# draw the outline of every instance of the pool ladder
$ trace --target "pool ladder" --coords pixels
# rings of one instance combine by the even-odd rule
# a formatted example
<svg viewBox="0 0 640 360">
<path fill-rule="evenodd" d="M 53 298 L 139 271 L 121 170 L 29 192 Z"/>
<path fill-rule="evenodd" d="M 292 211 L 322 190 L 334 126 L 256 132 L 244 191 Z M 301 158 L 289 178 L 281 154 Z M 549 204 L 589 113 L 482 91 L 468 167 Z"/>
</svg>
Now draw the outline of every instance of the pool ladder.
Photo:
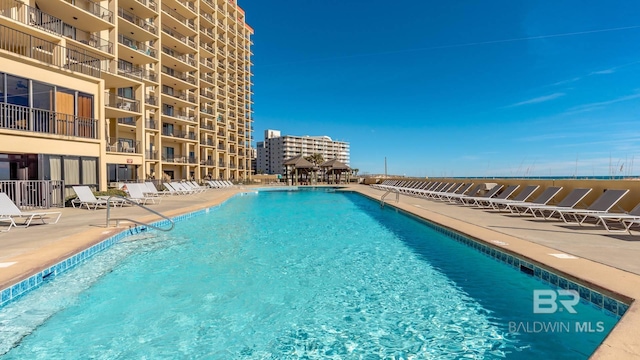
<svg viewBox="0 0 640 360">
<path fill-rule="evenodd" d="M 111 221 L 116 221 L 116 227 L 119 226 L 119 221 L 128 221 L 140 225 L 155 229 L 161 231 L 170 231 L 174 228 L 175 224 L 173 220 L 166 216 L 158 212 L 130 199 L 120 196 L 113 195 L 108 197 L 107 199 L 106 222 L 106 226 L 109 227 Z M 168 229 L 159 227 L 151 224 L 138 221 L 133 219 L 127 218 L 110 218 L 111 200 L 112 198 L 116 198 L 124 201 L 130 204 L 135 205 L 144 209 L 156 215 L 161 217 L 166 220 L 170 222 L 170 226 Z"/>
<path fill-rule="evenodd" d="M 381 198 L 380 203 L 381 208 L 383 208 L 385 203 L 384 201 L 387 195 L 393 192 L 394 193 L 396 194 L 396 203 L 400 202 L 399 201 L 399 191 L 398 191 L 394 189 L 389 189 L 383 194 Z"/>
</svg>

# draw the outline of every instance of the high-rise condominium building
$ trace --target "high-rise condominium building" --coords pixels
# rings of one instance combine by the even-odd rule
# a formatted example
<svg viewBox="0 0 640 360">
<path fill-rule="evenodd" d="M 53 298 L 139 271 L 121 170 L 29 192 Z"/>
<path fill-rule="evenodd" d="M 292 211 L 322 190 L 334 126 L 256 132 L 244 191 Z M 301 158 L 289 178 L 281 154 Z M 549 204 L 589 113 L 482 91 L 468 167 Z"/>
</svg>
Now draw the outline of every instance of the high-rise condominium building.
<svg viewBox="0 0 640 360">
<path fill-rule="evenodd" d="M 249 178 L 252 123 L 251 27 L 246 23 L 244 11 L 232 0 L 0 0 L 0 180 L 64 180 L 66 187 L 83 183 L 103 190 L 110 182 L 167 177 L 175 179 L 208 177 L 239 180 Z"/>
<path fill-rule="evenodd" d="M 304 156 L 309 156 L 315 154 L 322 154 L 324 161 L 336 159 L 349 166 L 350 159 L 350 147 L 348 142 L 338 141 L 334 141 L 328 136 L 292 136 L 288 135 L 282 136 L 279 130 L 265 130 L 264 141 L 257 143 L 257 149 L 256 172 L 270 174 L 284 174 L 284 168 L 283 164 L 285 160 L 301 154 Z"/>
</svg>

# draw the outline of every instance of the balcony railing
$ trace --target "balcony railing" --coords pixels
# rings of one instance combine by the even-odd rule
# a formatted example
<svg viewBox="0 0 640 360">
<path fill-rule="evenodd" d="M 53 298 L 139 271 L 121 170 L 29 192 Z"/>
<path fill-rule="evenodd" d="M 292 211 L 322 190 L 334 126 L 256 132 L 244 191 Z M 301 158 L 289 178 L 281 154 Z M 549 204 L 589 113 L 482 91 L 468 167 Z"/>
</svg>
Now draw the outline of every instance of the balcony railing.
<svg viewBox="0 0 640 360">
<path fill-rule="evenodd" d="M 113 45 L 110 41 L 101 38 L 96 34 L 87 32 L 76 28 L 71 25 L 65 23 L 60 19 L 28 5 L 16 0 L 0 0 L 0 15 L 7 17 L 27 25 L 58 35 L 71 38 L 97 49 L 103 51 L 113 54 Z"/>
<path fill-rule="evenodd" d="M 200 108 L 200 112 L 205 113 L 210 115 L 214 115 L 214 110 L 210 108 L 206 108 L 202 107 L 204 108 Z"/>
<path fill-rule="evenodd" d="M 149 119 L 148 118 L 145 122 L 145 128 L 149 129 L 153 129 L 157 130 L 158 128 L 158 124 L 155 120 Z"/>
<path fill-rule="evenodd" d="M 191 94 L 190 92 L 170 90 L 168 89 L 164 89 L 163 88 L 162 93 L 169 96 L 193 103 L 197 102 L 196 101 L 195 95 Z"/>
<path fill-rule="evenodd" d="M 196 12 L 197 12 L 196 9 L 195 4 L 192 2 L 184 0 L 176 0 L 180 3 L 191 10 L 191 11 Z"/>
<path fill-rule="evenodd" d="M 144 43 L 131 39 L 127 38 L 120 34 L 118 37 L 118 42 L 132 49 L 149 56 L 157 59 L 157 54 L 155 49 L 151 47 Z"/>
<path fill-rule="evenodd" d="M 225 146 L 223 144 L 219 144 L 217 147 L 218 150 L 224 150 L 222 151 L 226 150 Z"/>
<path fill-rule="evenodd" d="M 140 141 L 138 141 L 127 139 L 118 139 L 117 141 L 111 144 L 107 143 L 106 150 L 110 152 L 127 153 L 141 154 Z"/>
<path fill-rule="evenodd" d="M 118 8 L 118 16 L 139 27 L 155 35 L 158 34 L 156 26 L 152 23 L 145 19 L 143 19 L 134 14 L 127 11 L 122 8 Z"/>
<path fill-rule="evenodd" d="M 195 86 L 196 82 L 196 81 L 194 77 L 185 73 L 177 71 L 171 69 L 167 69 L 163 67 L 162 72 L 168 75 L 173 77 L 189 83 Z"/>
<path fill-rule="evenodd" d="M 189 121 L 196 121 L 196 117 L 195 114 L 193 115 L 186 113 L 188 112 L 174 110 L 170 111 L 166 109 L 163 109 L 162 114 L 166 116 L 170 116 L 179 119 Z"/>
<path fill-rule="evenodd" d="M 194 20 L 192 19 L 188 19 L 185 17 L 179 14 L 178 12 L 163 4 L 161 8 L 163 10 L 162 11 L 166 13 L 186 26 L 194 30 L 196 29 Z"/>
<path fill-rule="evenodd" d="M 191 47 L 195 47 L 195 43 L 194 40 L 178 32 L 173 30 L 169 27 L 163 26 L 162 31 L 166 33 L 181 42 Z"/>
<path fill-rule="evenodd" d="M 219 161 L 218 163 L 218 167 L 224 167 L 222 168 L 226 167 L 226 163 L 222 161 Z"/>
<path fill-rule="evenodd" d="M 117 121 L 119 124 L 123 124 L 132 126 L 136 126 L 136 122 L 135 119 L 131 118 L 118 118 Z"/>
<path fill-rule="evenodd" d="M 0 25 L 0 48 L 13 53 L 62 68 L 78 72 L 95 77 L 100 77 L 101 69 L 101 61 L 109 59 L 91 56 L 82 51 L 61 46 L 2 25 Z"/>
<path fill-rule="evenodd" d="M 154 105 L 152 106 L 157 106 L 158 104 L 158 100 L 156 96 L 150 95 L 145 97 L 145 104 Z"/>
<path fill-rule="evenodd" d="M 150 81 L 157 82 L 157 76 L 154 72 L 150 71 L 138 66 L 132 66 L 131 64 L 121 61 L 123 60 L 118 60 L 118 68 L 117 70 L 118 74 L 129 78 L 137 80 L 141 80 L 145 79 Z"/>
<path fill-rule="evenodd" d="M 145 158 L 148 159 L 158 160 L 158 152 L 154 150 L 145 150 Z"/>
<path fill-rule="evenodd" d="M 140 112 L 140 100 L 131 99 L 114 94 L 107 91 L 105 94 L 105 106 L 118 109 L 135 112 Z"/>
<path fill-rule="evenodd" d="M 186 132 L 178 130 L 174 130 L 172 131 L 166 128 L 162 128 L 162 135 L 178 138 L 188 139 L 192 140 L 196 140 L 196 134 L 193 132 Z"/>
<path fill-rule="evenodd" d="M 215 164 L 214 160 L 209 159 L 207 160 L 202 160 L 200 161 L 200 165 L 209 166 L 214 166 Z"/>
<path fill-rule="evenodd" d="M 208 139 L 201 139 L 200 142 L 200 144 L 209 146 L 213 146 L 215 145 L 213 141 L 214 140 Z"/>
<path fill-rule="evenodd" d="M 25 131 L 39 133 L 97 139 L 97 128 L 98 120 L 69 114 L 57 113 L 52 111 L 32 108 L 12 104 L 0 103 L 0 128 Z"/>
<path fill-rule="evenodd" d="M 215 99 L 215 97 L 213 93 L 212 92 L 201 89 L 200 91 L 200 95 L 207 98 L 211 99 Z"/>
<path fill-rule="evenodd" d="M 197 64 L 194 56 L 181 53 L 173 50 L 166 47 L 162 47 L 162 52 L 180 61 L 188 64 L 195 67 L 197 66 Z"/>
<path fill-rule="evenodd" d="M 144 5 L 153 11 L 157 11 L 157 4 L 153 1 L 155 0 L 135 0 L 137 1 L 143 5 Z"/>
<path fill-rule="evenodd" d="M 97 3 L 89 0 L 64 0 L 68 3 L 73 5 L 94 15 L 113 24 L 114 22 L 113 16 L 113 12 L 110 10 L 101 6 Z"/>
</svg>

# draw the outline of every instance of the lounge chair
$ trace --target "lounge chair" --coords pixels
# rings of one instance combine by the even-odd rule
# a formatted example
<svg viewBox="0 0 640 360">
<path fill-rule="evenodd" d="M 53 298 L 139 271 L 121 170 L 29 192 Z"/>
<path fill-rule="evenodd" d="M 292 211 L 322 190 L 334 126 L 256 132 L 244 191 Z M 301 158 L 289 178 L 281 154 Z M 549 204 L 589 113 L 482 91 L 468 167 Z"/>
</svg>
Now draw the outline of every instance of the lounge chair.
<svg viewBox="0 0 640 360">
<path fill-rule="evenodd" d="M 143 193 L 147 196 L 165 196 L 174 194 L 173 192 L 169 191 L 158 191 L 155 185 L 151 182 L 145 182 L 146 187 L 146 191 Z"/>
<path fill-rule="evenodd" d="M 522 203 L 526 201 L 539 187 L 539 185 L 530 185 L 526 187 L 512 199 L 503 199 L 495 198 L 487 199 L 485 203 L 487 208 L 492 208 L 496 210 L 499 210 L 500 205 L 511 203 Z"/>
<path fill-rule="evenodd" d="M 632 234 L 630 229 L 632 226 L 640 223 L 640 203 L 627 213 L 618 213 L 596 214 L 589 214 L 590 217 L 593 217 L 598 219 L 595 225 L 602 224 L 605 229 L 609 232 L 616 233 L 622 233 L 627 232 L 631 235 Z M 623 228 L 619 229 L 613 229 L 608 222 L 618 223 Z"/>
<path fill-rule="evenodd" d="M 542 218 L 546 218 L 545 213 L 546 211 L 550 212 L 550 217 L 555 211 L 562 210 L 568 210 L 572 209 L 593 190 L 590 188 L 577 188 L 572 191 L 559 203 L 555 206 L 545 205 L 533 205 L 527 206 L 525 211 L 519 214 L 523 215 L 529 212 L 535 217 L 539 217 L 535 213 L 539 213 Z"/>
<path fill-rule="evenodd" d="M 477 196 L 472 196 L 462 197 L 459 199 L 462 205 L 471 206 L 475 205 L 481 200 L 490 198 L 496 195 L 501 188 L 502 190 L 503 185 L 495 185 L 494 187 L 488 190 L 488 192 L 483 195 Z"/>
<path fill-rule="evenodd" d="M 551 201 L 564 187 L 548 187 L 537 197 L 533 201 L 529 202 L 503 202 L 501 205 L 505 206 L 502 208 L 498 207 L 498 211 L 503 209 L 511 212 L 521 214 L 521 209 L 526 211 L 526 207 L 533 205 L 545 205 Z"/>
<path fill-rule="evenodd" d="M 480 192 L 485 186 L 484 184 L 478 184 L 473 188 L 466 194 L 460 194 L 456 193 L 452 194 L 443 194 L 440 199 L 445 199 L 446 201 L 453 202 L 467 196 L 477 196 Z"/>
<path fill-rule="evenodd" d="M 145 196 L 145 193 L 148 189 L 145 184 L 137 183 L 128 183 L 127 186 L 127 190 L 129 194 L 129 200 L 145 205 L 150 202 L 156 205 L 156 200 L 159 204 L 161 202 L 161 198 L 157 197 L 149 196 Z"/>
<path fill-rule="evenodd" d="M 0 222 L 8 222 L 9 224 L 7 229 L 1 229 L 0 232 L 7 232 L 12 228 L 10 227 L 16 226 L 15 222 L 12 217 L 8 216 L 0 216 Z"/>
<path fill-rule="evenodd" d="M 580 226 L 588 218 L 597 215 L 607 214 L 609 210 L 625 196 L 629 191 L 628 189 L 620 190 L 608 189 L 586 209 L 557 209 L 550 212 L 549 218 L 554 214 L 558 214 L 565 223 L 577 222 Z"/>
<path fill-rule="evenodd" d="M 458 188 L 454 191 L 450 192 L 437 192 L 430 194 L 430 198 L 439 200 L 443 200 L 446 196 L 451 195 L 463 195 L 475 184 L 471 183 L 467 183 L 469 184 L 463 184 Z"/>
<path fill-rule="evenodd" d="M 104 197 L 96 198 L 91 190 L 88 186 L 73 186 L 72 188 L 78 197 L 78 198 L 72 201 L 72 205 L 75 209 L 77 203 L 81 209 L 83 205 L 90 209 L 92 205 L 94 210 L 101 206 L 106 207 L 108 203 L 107 198 L 109 197 Z M 111 205 L 115 206 L 119 205 L 121 206 L 125 203 L 122 199 L 114 198 L 110 200 Z"/>
<path fill-rule="evenodd" d="M 40 219 L 43 224 L 54 224 L 58 222 L 61 216 L 61 212 L 22 212 L 7 195 L 6 193 L 0 193 L 0 219 L 10 222 L 9 228 L 4 231 L 8 231 L 12 226 L 17 227 L 28 227 L 35 218 Z M 55 221 L 47 223 L 44 219 L 50 216 L 55 217 Z M 19 224 L 15 222 L 16 218 L 24 218 L 24 221 Z"/>
<path fill-rule="evenodd" d="M 170 184 L 173 188 L 175 190 L 183 194 L 189 195 L 194 194 L 195 194 L 195 191 L 191 189 L 186 187 L 180 183 L 178 182 L 171 182 Z"/>
<path fill-rule="evenodd" d="M 472 205 L 475 205 L 479 207 L 490 207 L 490 202 L 493 200 L 506 200 L 518 189 L 520 185 L 509 185 L 501 192 L 493 197 L 478 198 L 474 201 Z"/>
</svg>

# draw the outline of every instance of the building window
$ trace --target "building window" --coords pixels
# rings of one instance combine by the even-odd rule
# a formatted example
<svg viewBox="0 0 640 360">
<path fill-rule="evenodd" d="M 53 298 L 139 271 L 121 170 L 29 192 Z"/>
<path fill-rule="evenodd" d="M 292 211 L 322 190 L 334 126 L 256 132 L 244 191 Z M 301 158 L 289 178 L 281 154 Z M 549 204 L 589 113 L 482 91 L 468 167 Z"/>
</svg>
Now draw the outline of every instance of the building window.
<svg viewBox="0 0 640 360">
<path fill-rule="evenodd" d="M 6 102 L 10 104 L 19 105 L 29 107 L 29 80 L 27 79 L 6 74 L 7 81 L 6 90 Z"/>
</svg>

